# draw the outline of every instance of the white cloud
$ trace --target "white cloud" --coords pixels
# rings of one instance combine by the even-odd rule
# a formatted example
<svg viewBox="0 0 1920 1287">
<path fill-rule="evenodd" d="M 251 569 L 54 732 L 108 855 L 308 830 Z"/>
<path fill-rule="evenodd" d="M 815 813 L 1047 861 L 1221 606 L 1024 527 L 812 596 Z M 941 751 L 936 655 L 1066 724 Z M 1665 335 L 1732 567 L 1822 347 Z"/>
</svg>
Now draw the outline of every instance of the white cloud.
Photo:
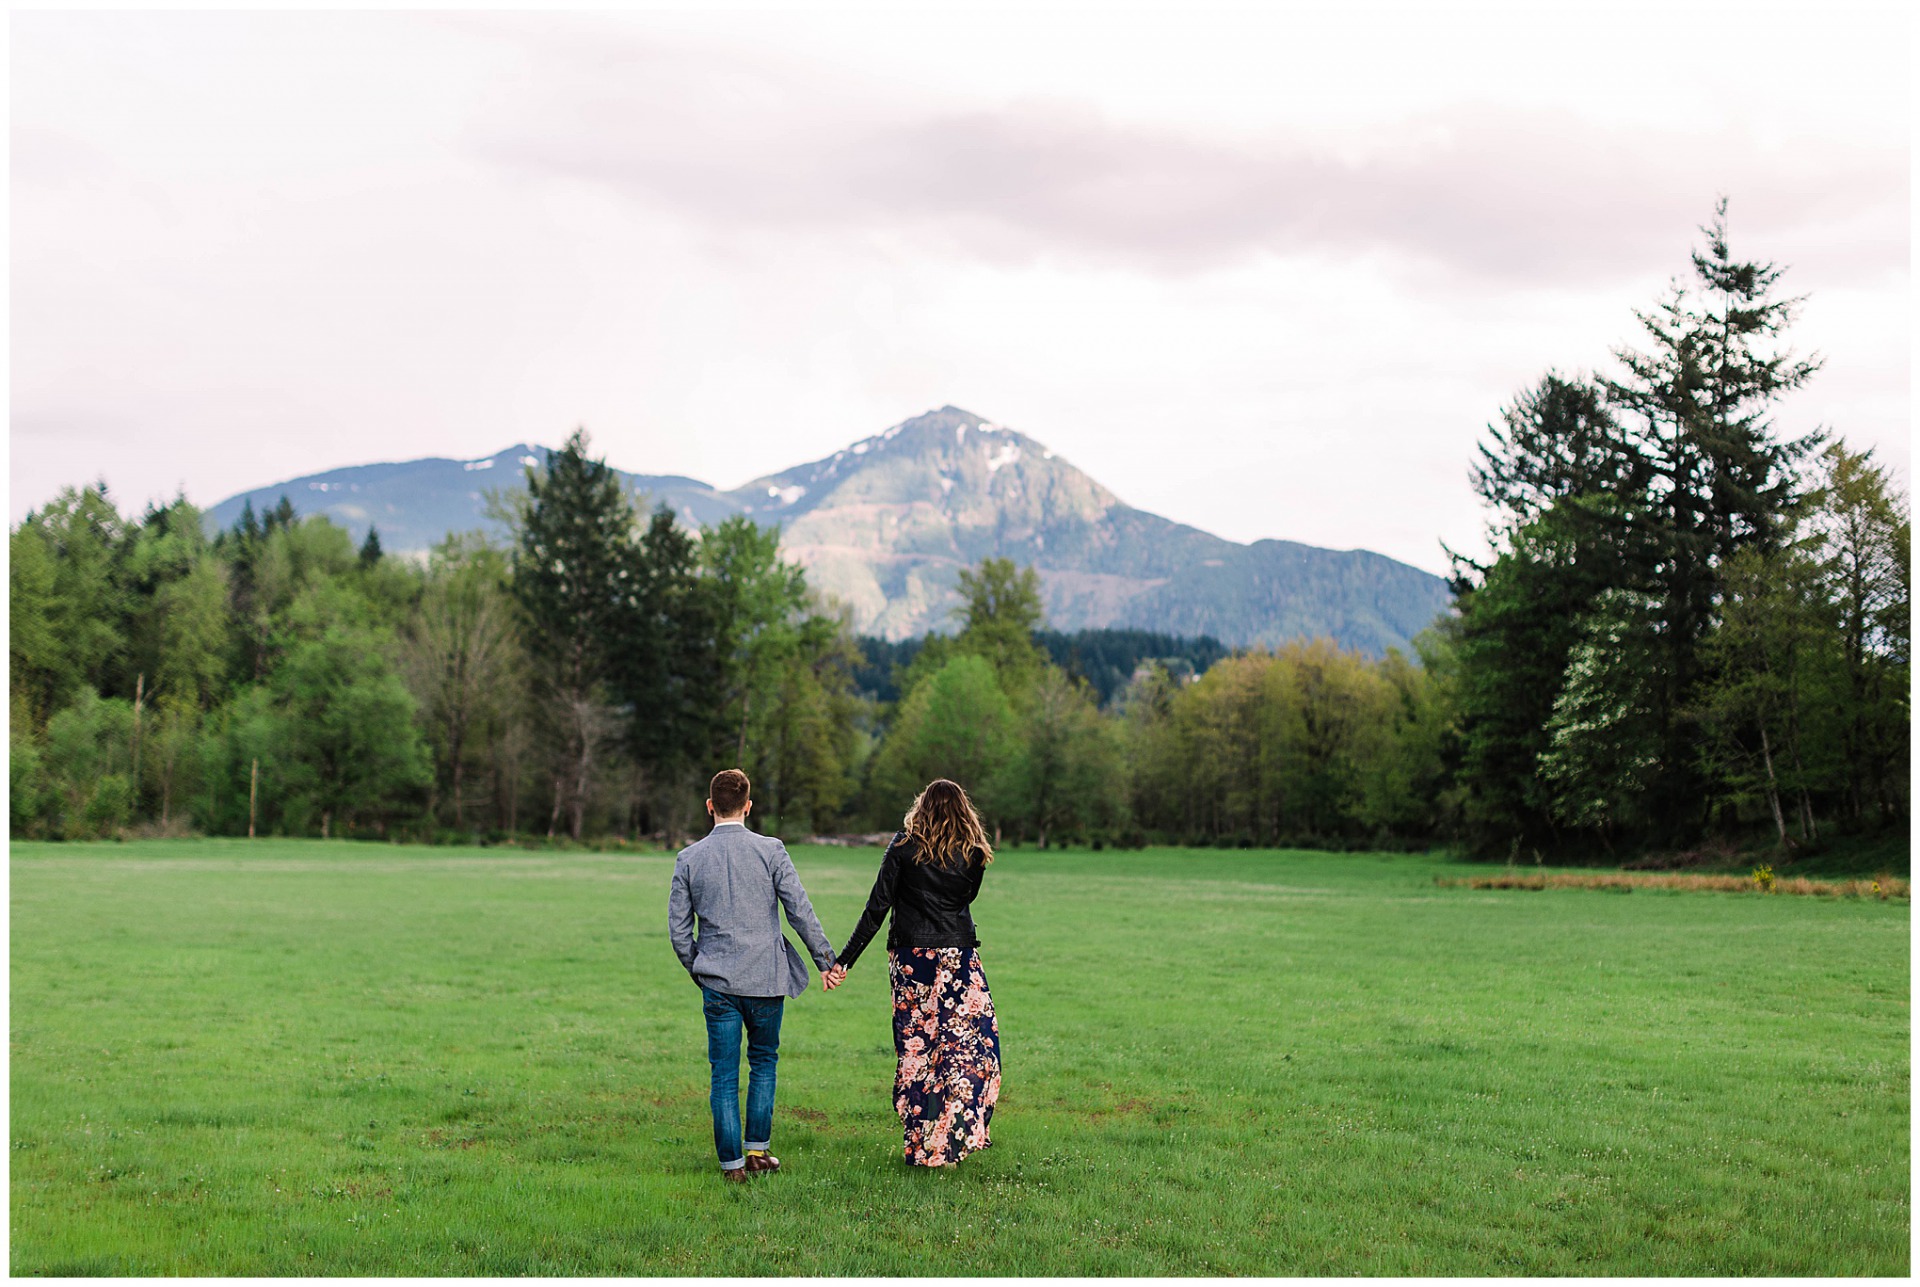
<svg viewBox="0 0 1920 1287">
<path fill-rule="evenodd" d="M 1798 337 L 1830 365 L 1781 415 L 1790 430 L 1825 423 L 1907 465 L 1905 48 L 1871 10 L 1728 26 L 1717 9 L 1661 9 L 1661 41 L 1644 40 L 1632 10 L 1460 10 L 1204 10 L 1084 22 L 1065 9 L 654 13 L 617 16 L 15 14 L 13 29 L 12 516 L 64 484 L 105 476 L 126 504 L 184 489 L 197 500 L 335 465 L 430 454 L 472 460 L 521 440 L 555 443 L 581 422 L 620 466 L 731 485 L 829 453 L 927 407 L 953 402 L 1040 439 L 1137 504 L 1242 540 L 1267 536 L 1378 549 L 1437 570 L 1439 540 L 1470 545 L 1479 523 L 1464 477 L 1474 438 L 1506 397 L 1545 368 L 1599 364 L 1684 256 L 1717 191 L 1732 194 L 1736 249 L 1793 264 L 1788 285 L 1813 295 Z"/>
</svg>

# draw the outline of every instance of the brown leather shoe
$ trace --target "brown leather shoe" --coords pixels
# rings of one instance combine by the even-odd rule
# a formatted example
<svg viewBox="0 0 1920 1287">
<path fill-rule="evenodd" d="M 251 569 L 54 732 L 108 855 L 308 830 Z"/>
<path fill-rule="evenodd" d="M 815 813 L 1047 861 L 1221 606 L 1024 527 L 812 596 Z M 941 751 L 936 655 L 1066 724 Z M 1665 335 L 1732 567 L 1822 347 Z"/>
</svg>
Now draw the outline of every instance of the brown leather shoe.
<svg viewBox="0 0 1920 1287">
<path fill-rule="evenodd" d="M 750 1154 L 746 1157 L 745 1168 L 748 1172 L 759 1173 L 768 1173 L 777 1172 L 781 1166 L 779 1159 L 769 1153 L 757 1156 Z"/>
<path fill-rule="evenodd" d="M 747 1168 L 739 1167 L 740 1168 L 722 1169 L 721 1174 L 724 1181 L 732 1183 L 746 1183 L 749 1179 Z"/>
</svg>

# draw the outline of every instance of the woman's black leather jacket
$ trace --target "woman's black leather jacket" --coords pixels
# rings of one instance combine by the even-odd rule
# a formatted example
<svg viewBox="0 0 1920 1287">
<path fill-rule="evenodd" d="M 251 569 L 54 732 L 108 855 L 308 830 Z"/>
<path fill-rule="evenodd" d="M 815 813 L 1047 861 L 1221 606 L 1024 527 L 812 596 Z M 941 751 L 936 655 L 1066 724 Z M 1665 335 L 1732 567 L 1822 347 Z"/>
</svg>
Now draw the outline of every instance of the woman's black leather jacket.
<svg viewBox="0 0 1920 1287">
<path fill-rule="evenodd" d="M 878 929 L 891 907 L 893 915 L 887 942 L 889 949 L 912 947 L 974 947 L 979 944 L 969 909 L 980 890 L 985 864 L 977 850 L 962 869 L 954 870 L 917 860 L 917 842 L 901 831 L 889 842 L 865 909 L 836 961 L 850 968 Z"/>
</svg>

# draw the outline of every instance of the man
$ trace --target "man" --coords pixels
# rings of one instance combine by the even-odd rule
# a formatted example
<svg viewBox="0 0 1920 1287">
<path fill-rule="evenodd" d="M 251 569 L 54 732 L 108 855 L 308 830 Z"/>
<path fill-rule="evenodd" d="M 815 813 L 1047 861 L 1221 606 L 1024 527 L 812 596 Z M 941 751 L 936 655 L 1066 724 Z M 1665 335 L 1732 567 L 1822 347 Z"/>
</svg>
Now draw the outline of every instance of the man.
<svg viewBox="0 0 1920 1287">
<path fill-rule="evenodd" d="M 676 955 L 701 990 L 708 1033 L 714 1137 L 723 1179 L 733 1182 L 780 1169 L 780 1160 L 769 1154 L 783 998 L 800 996 L 808 986 L 807 964 L 780 931 L 779 909 L 782 905 L 824 976 L 835 965 L 835 957 L 782 841 L 750 832 L 744 823 L 752 808 L 748 776 L 735 768 L 714 775 L 706 807 L 714 822 L 709 835 L 679 853 L 673 874 L 669 905 L 669 934 Z M 739 1060 L 744 1029 L 750 1073 L 743 1141 L 739 1097 Z"/>
</svg>

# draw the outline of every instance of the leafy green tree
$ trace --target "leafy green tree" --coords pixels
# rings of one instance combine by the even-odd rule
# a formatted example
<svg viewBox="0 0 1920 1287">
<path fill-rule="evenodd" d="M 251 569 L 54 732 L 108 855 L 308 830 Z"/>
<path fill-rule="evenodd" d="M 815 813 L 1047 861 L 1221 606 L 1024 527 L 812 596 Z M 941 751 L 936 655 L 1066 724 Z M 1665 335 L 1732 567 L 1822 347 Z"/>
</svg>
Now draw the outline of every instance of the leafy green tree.
<svg viewBox="0 0 1920 1287">
<path fill-rule="evenodd" d="M 1821 477 L 1810 519 L 1825 599 L 1833 605 L 1839 635 L 1841 751 L 1845 767 L 1841 806 L 1850 823 L 1862 825 L 1871 806 L 1885 823 L 1907 814 L 1906 788 L 1910 763 L 1911 521 L 1906 500 L 1869 452 L 1853 452 L 1837 441 L 1828 446 L 1821 460 Z"/>
<path fill-rule="evenodd" d="M 466 828 L 472 773 L 489 760 L 489 738 L 504 720 L 518 716 L 525 670 L 509 586 L 509 568 L 505 553 L 491 546 L 480 533 L 450 535 L 430 552 L 428 575 L 422 597 L 401 639 L 400 672 L 425 720 L 435 752 L 437 792 L 430 813 L 444 799 L 455 828 Z"/>
<path fill-rule="evenodd" d="M 1058 667 L 1047 666 L 1038 677 L 1016 730 L 1015 750 L 998 791 L 1006 821 L 1035 836 L 1043 849 L 1054 839 L 1093 833 L 1105 836 L 1118 829 L 1123 820 L 1127 791 L 1124 754 L 1117 723 L 1101 718 L 1089 685 L 1069 679 Z"/>
<path fill-rule="evenodd" d="M 1033 636 L 1045 623 L 1038 576 L 1033 567 L 1018 567 L 1008 558 L 987 558 L 974 569 L 962 569 L 958 579 L 964 627 L 955 641 L 955 650 L 985 658 L 993 668 L 1003 691 L 1013 698 L 1027 692 L 1048 662 Z"/>
<path fill-rule="evenodd" d="M 9 780 L 10 833 L 17 836 L 39 834 L 43 829 L 46 795 L 40 744 L 28 698 L 17 686 L 11 697 L 9 739 Z"/>
<path fill-rule="evenodd" d="M 291 830 L 310 830 L 317 824 L 322 837 L 331 835 L 335 820 L 348 829 L 361 820 L 382 823 L 402 812 L 432 782 L 431 762 L 414 721 L 416 705 L 387 659 L 388 641 L 373 631 L 329 623 L 314 636 L 291 641 L 267 681 L 287 745 L 281 761 L 281 813 Z"/>
<path fill-rule="evenodd" d="M 1374 668 L 1391 693 L 1392 711 L 1386 719 L 1386 735 L 1376 751 L 1362 762 L 1361 797 L 1356 816 L 1361 825 L 1380 836 L 1429 837 L 1448 834 L 1457 822 L 1458 799 L 1453 794 L 1448 760 L 1458 744 L 1449 636 L 1429 630 L 1414 640 L 1422 661 L 1417 665 L 1393 649 Z"/>
<path fill-rule="evenodd" d="M 763 528 L 742 516 L 733 516 L 705 534 L 700 543 L 700 559 L 717 629 L 722 685 L 716 703 L 723 713 L 731 744 L 724 749 L 737 765 L 749 762 L 749 738 L 754 728 L 755 702 L 791 661 L 798 642 L 797 622 L 808 600 L 802 570 L 779 557 L 777 526 Z M 760 715 L 768 715 L 763 702 Z"/>
<path fill-rule="evenodd" d="M 134 798 L 131 762 L 133 707 L 126 700 L 103 698 L 90 688 L 82 687 L 70 704 L 51 717 L 41 758 L 52 807 L 54 834 L 68 838 L 108 835 L 131 822 Z"/>
<path fill-rule="evenodd" d="M 1786 809 L 1797 811 L 1802 841 L 1818 836 L 1811 793 L 1817 788 L 1819 736 L 1808 724 L 1821 722 L 1820 684 L 1839 642 L 1818 578 L 1818 569 L 1802 542 L 1787 542 L 1775 550 L 1744 549 L 1727 560 L 1720 569 L 1724 593 L 1716 627 L 1702 645 L 1707 676 L 1700 688 L 1699 718 L 1708 735 L 1701 746 L 1710 777 L 1736 798 L 1756 795 L 1764 797 L 1782 847 L 1789 843 Z"/>
<path fill-rule="evenodd" d="M 125 534 L 125 524 L 107 497 L 104 484 L 76 491 L 68 487 L 37 515 L 29 515 L 24 525 L 38 528 L 54 567 L 52 592 L 45 602 L 45 626 L 57 644 L 53 654 L 42 659 L 53 669 L 48 677 L 49 706 L 67 703 L 84 685 L 97 693 L 111 684 L 114 664 L 125 645 L 124 630 L 126 607 L 116 567 L 117 550 Z"/>
<path fill-rule="evenodd" d="M 169 591 L 209 557 L 201 512 L 182 498 L 164 506 L 150 506 L 139 524 L 129 526 L 116 550 L 115 571 L 126 616 L 124 631 L 126 642 L 108 685 L 114 692 L 144 696 L 155 692 L 166 646 L 165 623 Z M 222 603 L 218 609 L 224 621 L 225 609 Z"/>
<path fill-rule="evenodd" d="M 1308 835 L 1352 836 L 1372 821 L 1384 826 L 1397 810 L 1387 769 L 1392 763 L 1393 736 L 1404 711 L 1404 697 L 1382 673 L 1382 668 L 1323 639 L 1279 649 L 1279 674 L 1299 709 L 1299 740 L 1289 757 L 1294 815 Z"/>
<path fill-rule="evenodd" d="M 904 697 L 889 733 L 875 753 L 870 782 L 870 794 L 876 819 L 897 819 L 918 792 L 931 780 L 944 777 L 956 782 L 971 793 L 991 821 L 997 825 L 1001 807 L 996 795 L 1016 748 L 1013 710 L 988 661 L 976 655 L 955 656 Z"/>
<path fill-rule="evenodd" d="M 1174 693 L 1168 720 L 1158 729 L 1163 742 L 1147 759 L 1169 777 L 1156 793 L 1176 811 L 1151 819 L 1159 828 L 1195 842 L 1263 838 L 1288 828 L 1280 778 L 1286 744 L 1298 741 L 1298 706 L 1283 689 L 1272 688 L 1274 661 L 1271 652 L 1259 650 L 1224 659 L 1193 684 Z"/>
<path fill-rule="evenodd" d="M 46 530 L 40 523 L 28 521 L 10 533 L 9 580 L 10 686 L 15 737 L 42 726 L 65 689 L 74 681 L 70 658 L 61 647 L 54 625 L 57 566 Z"/>
<path fill-rule="evenodd" d="M 286 808 L 289 784 L 310 782 L 312 773 L 299 767 L 289 717 L 265 683 L 251 682 L 236 689 L 205 718 L 199 743 L 198 786 L 192 809 L 193 818 L 207 831 L 225 834 L 248 834 L 251 823 L 258 834 L 303 830 L 309 819 L 310 809 L 295 810 L 290 827 Z"/>
<path fill-rule="evenodd" d="M 192 697 L 169 693 L 159 698 L 143 741 L 139 788 L 159 806 L 159 821 L 163 829 L 174 827 L 176 810 L 190 799 L 197 784 L 202 712 Z"/>
<path fill-rule="evenodd" d="M 1606 840 L 1641 821 L 1651 780 L 1667 768 L 1661 757 L 1657 675 L 1661 652 L 1659 604 L 1647 595 L 1612 588 L 1602 593 L 1584 618 L 1546 728 L 1548 744 L 1539 759 L 1539 774 L 1549 789 L 1553 812 L 1565 823 L 1594 829 Z"/>
<path fill-rule="evenodd" d="M 157 691 L 169 698 L 178 698 L 201 710 L 212 708 L 223 691 L 229 660 L 229 608 L 227 570 L 221 562 L 208 553 L 197 557 L 182 575 L 161 585 L 153 598 L 158 638 L 158 655 L 153 661 Z"/>
<path fill-rule="evenodd" d="M 769 816 L 770 829 L 781 835 L 791 833 L 802 824 L 818 830 L 826 820 L 835 817 L 853 793 L 858 742 L 857 722 L 864 705 L 853 690 L 852 671 L 859 655 L 847 617 L 821 614 L 809 615 L 795 628 L 793 644 L 768 689 L 769 699 L 752 769 Z"/>
</svg>

